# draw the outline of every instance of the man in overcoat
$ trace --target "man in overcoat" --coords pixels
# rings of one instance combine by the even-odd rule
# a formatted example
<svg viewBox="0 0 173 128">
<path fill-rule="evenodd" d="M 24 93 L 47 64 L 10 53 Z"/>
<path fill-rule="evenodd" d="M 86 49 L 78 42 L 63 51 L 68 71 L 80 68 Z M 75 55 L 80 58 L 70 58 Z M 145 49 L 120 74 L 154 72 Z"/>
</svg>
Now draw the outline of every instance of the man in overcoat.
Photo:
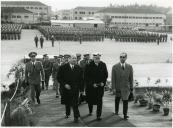
<svg viewBox="0 0 173 128">
<path fill-rule="evenodd" d="M 31 58 L 31 62 L 30 60 L 26 65 L 25 70 L 25 82 L 28 83 L 29 83 L 30 87 L 30 95 L 31 101 L 34 105 L 35 101 L 35 93 L 36 95 L 37 103 L 40 104 L 40 100 L 39 98 L 41 91 L 40 82 L 43 81 L 44 81 L 44 72 L 42 63 L 40 61 L 36 61 L 36 58 L 35 58 L 37 54 L 36 52 L 31 52 L 30 51 L 29 56 Z"/>
<path fill-rule="evenodd" d="M 70 114 L 70 110 L 71 106 L 73 108 L 74 118 L 74 122 L 78 122 L 78 118 L 80 115 L 78 108 L 78 105 L 79 91 L 83 92 L 82 81 L 82 69 L 77 64 L 77 60 L 76 56 L 71 55 L 69 59 L 69 62 L 63 65 L 59 68 L 59 70 L 57 78 L 60 83 L 62 88 L 64 101 L 65 105 L 66 113 L 66 118 L 69 118 Z"/>
<path fill-rule="evenodd" d="M 108 73 L 107 68 L 105 63 L 100 60 L 100 54 L 94 54 L 93 57 L 93 61 L 90 62 L 89 65 L 87 65 L 85 70 L 84 77 L 86 84 L 86 96 L 89 109 L 89 115 L 92 115 L 93 107 L 93 105 L 97 105 L 97 110 L 96 114 L 98 122 L 100 120 L 101 120 L 102 107 L 103 101 L 102 99 L 104 94 L 104 87 L 106 83 L 108 75 Z"/>
<path fill-rule="evenodd" d="M 128 115 L 127 117 L 128 107 L 128 99 L 131 91 L 132 93 L 133 89 L 133 69 L 131 65 L 125 62 L 127 58 L 127 53 L 121 53 L 120 56 L 120 62 L 116 64 L 112 67 L 112 79 L 111 77 L 112 88 L 115 93 L 115 115 L 118 115 L 119 109 L 119 104 L 121 97 L 123 101 L 123 110 L 124 118 L 126 121 L 129 117 Z"/>
</svg>

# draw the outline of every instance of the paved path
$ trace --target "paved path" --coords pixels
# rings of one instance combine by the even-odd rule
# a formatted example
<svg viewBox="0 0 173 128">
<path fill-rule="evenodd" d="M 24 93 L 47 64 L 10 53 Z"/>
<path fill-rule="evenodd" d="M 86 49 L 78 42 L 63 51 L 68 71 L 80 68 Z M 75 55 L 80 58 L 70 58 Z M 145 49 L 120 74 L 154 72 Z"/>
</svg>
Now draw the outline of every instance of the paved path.
<svg viewBox="0 0 173 128">
<path fill-rule="evenodd" d="M 171 115 L 167 116 L 163 116 L 163 114 L 162 110 L 158 113 L 154 113 L 150 110 L 149 109 L 148 111 L 146 107 L 139 107 L 139 104 L 135 104 L 132 102 L 129 103 L 129 114 L 130 118 L 127 122 L 123 120 L 122 109 L 122 104 L 121 102 L 120 109 L 120 115 L 118 116 L 113 115 L 114 107 L 114 96 L 112 96 L 109 92 L 105 92 L 105 96 L 104 97 L 102 119 L 101 121 L 97 121 L 96 118 L 95 112 L 96 110 L 96 106 L 94 106 L 94 111 L 92 116 L 88 116 L 88 109 L 87 104 L 83 104 L 79 106 L 79 109 L 81 117 L 79 123 L 73 123 L 73 112 L 71 112 L 71 115 L 69 119 L 65 119 L 65 114 L 64 107 L 65 106 L 60 104 L 60 100 L 59 98 L 55 98 L 55 92 L 51 89 L 47 91 L 42 91 L 41 98 L 41 105 L 35 105 L 34 110 L 35 114 L 33 116 L 34 125 L 37 126 L 56 126 L 77 127 L 136 127 L 134 126 L 141 127 L 171 127 L 172 123 L 170 119 L 172 118 Z"/>
</svg>

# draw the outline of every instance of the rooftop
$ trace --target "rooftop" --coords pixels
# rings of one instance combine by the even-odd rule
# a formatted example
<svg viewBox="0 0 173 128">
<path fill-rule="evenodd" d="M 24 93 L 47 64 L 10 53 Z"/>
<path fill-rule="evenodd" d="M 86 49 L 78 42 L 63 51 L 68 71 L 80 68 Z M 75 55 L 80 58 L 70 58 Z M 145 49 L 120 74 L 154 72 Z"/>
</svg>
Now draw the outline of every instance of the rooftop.
<svg viewBox="0 0 173 128">
<path fill-rule="evenodd" d="M 89 7 L 83 6 L 79 6 L 74 9 L 82 9 L 95 10 L 100 10 L 105 8 L 103 7 Z"/>
<path fill-rule="evenodd" d="M 1 1 L 1 6 L 2 4 L 11 5 L 26 5 L 39 6 L 48 6 L 39 1 Z"/>
<path fill-rule="evenodd" d="M 161 14 L 161 12 L 158 12 L 151 9 L 139 8 L 127 8 L 123 7 L 125 8 L 106 8 L 99 11 L 97 12 L 100 13 L 144 13 L 157 14 Z"/>
<path fill-rule="evenodd" d="M 7 13 L 32 13 L 32 12 L 25 9 L 23 8 L 25 7 L 1 7 L 1 11 Z"/>
</svg>

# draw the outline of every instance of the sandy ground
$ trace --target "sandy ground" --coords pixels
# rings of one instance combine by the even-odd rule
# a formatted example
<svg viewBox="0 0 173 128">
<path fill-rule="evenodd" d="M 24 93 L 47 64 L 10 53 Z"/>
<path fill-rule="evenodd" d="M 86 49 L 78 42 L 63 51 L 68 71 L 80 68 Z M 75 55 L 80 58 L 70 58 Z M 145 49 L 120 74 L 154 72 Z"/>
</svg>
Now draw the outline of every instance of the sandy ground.
<svg viewBox="0 0 173 128">
<path fill-rule="evenodd" d="M 93 53 L 98 52 L 102 54 L 102 59 L 107 65 L 109 73 L 109 80 L 112 66 L 119 61 L 119 54 L 122 52 L 128 52 L 128 58 L 127 62 L 133 65 L 134 71 L 134 78 L 141 81 L 142 85 L 146 84 L 147 77 L 151 77 L 151 78 L 154 83 L 156 79 L 161 78 L 164 84 L 165 79 L 170 79 L 168 84 L 171 84 L 171 75 L 172 64 L 165 63 L 167 60 L 172 58 L 172 44 L 169 40 L 167 43 L 161 43 L 159 46 L 155 43 L 148 43 L 150 44 L 142 43 L 122 43 L 109 40 L 105 40 L 104 42 L 82 42 L 81 46 L 78 42 L 67 42 L 69 41 L 61 42 L 55 42 L 55 47 L 51 47 L 51 41 L 45 41 L 43 49 L 39 48 L 35 48 L 35 45 L 33 40 L 36 33 L 39 37 L 40 33 L 36 30 L 22 30 L 22 36 L 21 40 L 2 40 L 1 43 L 1 81 L 7 81 L 6 75 L 11 67 L 16 61 L 21 59 L 31 51 L 35 51 L 39 54 L 43 55 L 44 53 L 51 54 L 55 55 L 67 53 L 71 54 L 82 53 L 82 54 L 87 53 Z"/>
</svg>

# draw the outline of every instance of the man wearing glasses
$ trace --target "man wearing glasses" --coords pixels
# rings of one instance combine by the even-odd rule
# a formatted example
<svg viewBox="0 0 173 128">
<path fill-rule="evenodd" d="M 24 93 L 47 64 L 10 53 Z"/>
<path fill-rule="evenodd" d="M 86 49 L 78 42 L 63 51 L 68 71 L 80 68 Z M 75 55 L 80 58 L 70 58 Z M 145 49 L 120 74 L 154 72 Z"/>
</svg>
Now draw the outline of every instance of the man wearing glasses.
<svg viewBox="0 0 173 128">
<path fill-rule="evenodd" d="M 112 67 L 112 78 L 111 80 L 112 84 L 112 88 L 115 93 L 115 115 L 118 115 L 119 109 L 119 104 L 121 97 L 123 101 L 123 108 L 124 120 L 126 120 L 130 117 L 128 115 L 127 117 L 128 105 L 128 98 L 131 91 L 133 91 L 133 69 L 131 65 L 126 63 L 127 55 L 127 53 L 121 53 L 120 56 L 120 62 L 116 64 Z"/>
</svg>

